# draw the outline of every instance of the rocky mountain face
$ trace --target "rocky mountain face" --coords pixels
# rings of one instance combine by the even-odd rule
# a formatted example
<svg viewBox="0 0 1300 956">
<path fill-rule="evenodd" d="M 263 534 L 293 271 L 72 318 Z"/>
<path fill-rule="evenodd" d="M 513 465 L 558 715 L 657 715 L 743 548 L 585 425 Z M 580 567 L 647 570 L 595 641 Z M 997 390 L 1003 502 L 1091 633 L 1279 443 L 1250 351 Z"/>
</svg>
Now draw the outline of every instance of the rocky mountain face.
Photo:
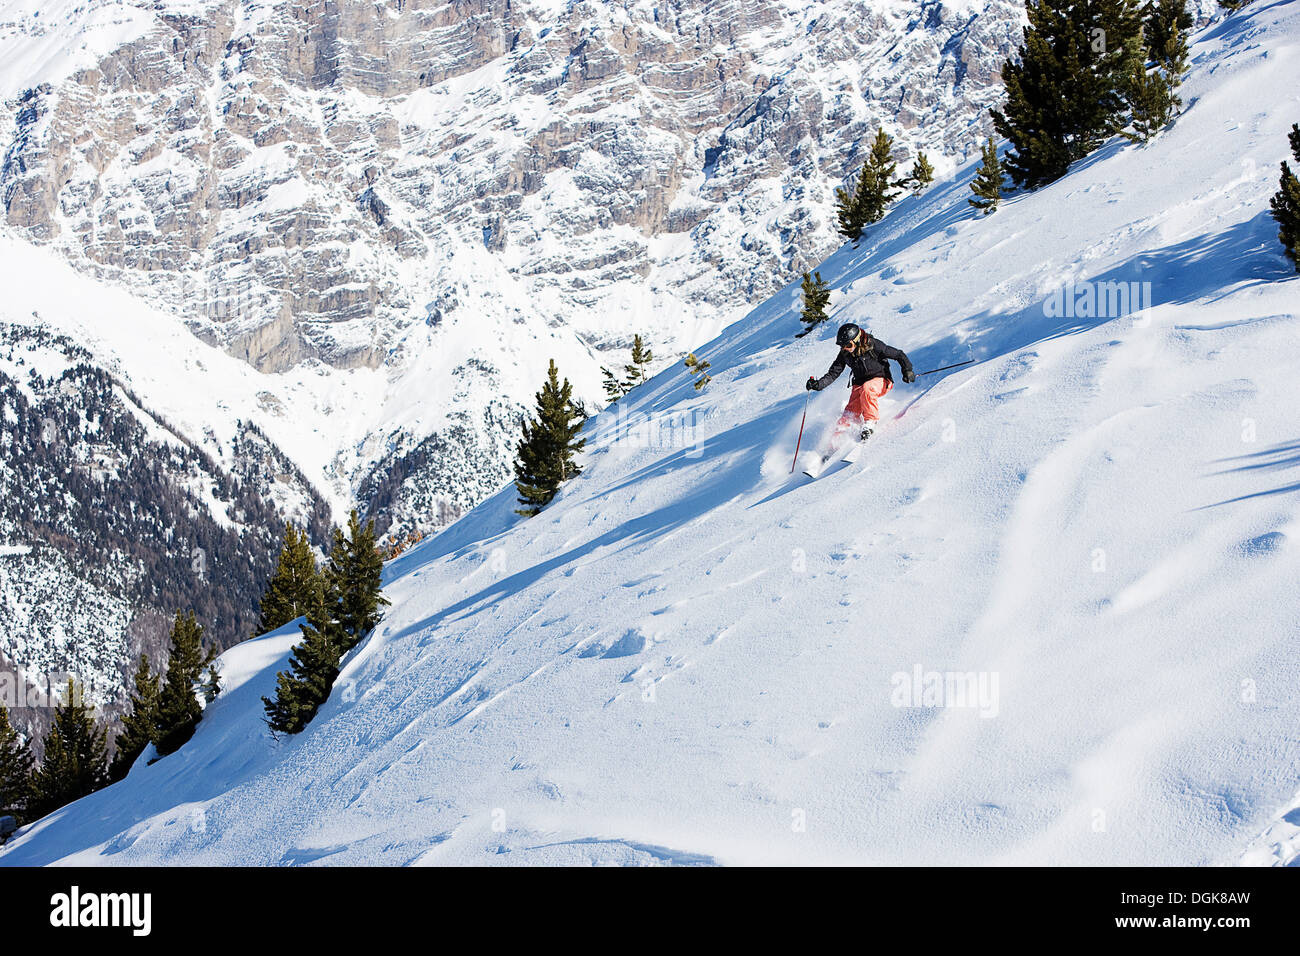
<svg viewBox="0 0 1300 956">
<path fill-rule="evenodd" d="M 997 97 L 997 71 L 1017 34 L 1022 11 L 1012 0 L 951 4 L 847 0 L 809 5 L 774 2 L 443 2 L 343 0 L 316 4 L 224 2 L 173 13 L 162 3 L 150 29 L 65 79 L 16 93 L 0 183 L 6 223 L 33 241 L 56 244 L 73 262 L 167 302 L 198 335 L 271 372 L 314 358 L 339 368 L 391 363 L 403 330 L 414 323 L 439 324 L 460 308 L 564 325 L 597 348 L 622 344 L 636 321 L 651 327 L 667 352 L 695 344 L 694 337 L 771 293 L 837 245 L 826 215 L 834 184 L 854 173 L 866 135 L 882 122 L 897 135 L 903 162 L 919 147 L 960 160 L 989 128 L 983 109 Z M 471 288 L 466 275 L 486 269 L 496 289 Z"/>
</svg>

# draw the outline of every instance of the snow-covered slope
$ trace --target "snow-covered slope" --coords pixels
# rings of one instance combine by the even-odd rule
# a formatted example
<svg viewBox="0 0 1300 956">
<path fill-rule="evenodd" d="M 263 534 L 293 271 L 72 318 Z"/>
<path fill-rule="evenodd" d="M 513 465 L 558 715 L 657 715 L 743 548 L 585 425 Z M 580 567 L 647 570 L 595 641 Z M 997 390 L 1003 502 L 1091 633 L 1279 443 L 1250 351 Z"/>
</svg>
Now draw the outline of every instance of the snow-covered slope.
<svg viewBox="0 0 1300 956">
<path fill-rule="evenodd" d="M 976 863 L 1237 863 L 1257 839 L 1285 849 L 1300 756 L 1296 600 L 1300 514 L 1294 361 L 1300 281 L 1283 258 L 1266 208 L 1291 123 L 1300 119 L 1300 5 L 1255 3 L 1198 36 L 1182 119 L 1147 148 L 1111 143 L 1061 181 L 978 220 L 965 204 L 970 171 L 898 206 L 860 250 L 841 249 L 820 266 L 837 291 L 827 329 L 794 341 L 796 287 L 787 288 L 697 352 L 713 363 L 713 383 L 697 393 L 683 369 L 668 370 L 589 424 L 586 469 L 539 518 L 518 519 L 509 487 L 387 569 L 387 618 L 347 662 L 334 694 L 305 734 L 277 742 L 265 737 L 257 696 L 269 692 L 294 636 L 276 633 L 226 652 L 227 687 L 184 750 L 32 826 L 0 853 L 2 863 Z M 806 376 L 830 363 L 834 322 L 853 319 L 909 353 L 920 370 L 975 357 L 975 365 L 892 391 L 881 428 L 860 459 L 813 482 L 789 477 Z M 1119 315 L 1060 314 L 1057 296 L 1136 282 L 1145 310 Z M 977 706 L 929 706 L 930 673 L 974 674 Z M 813 397 L 809 417 L 816 442 L 846 395 L 837 387 Z"/>
</svg>

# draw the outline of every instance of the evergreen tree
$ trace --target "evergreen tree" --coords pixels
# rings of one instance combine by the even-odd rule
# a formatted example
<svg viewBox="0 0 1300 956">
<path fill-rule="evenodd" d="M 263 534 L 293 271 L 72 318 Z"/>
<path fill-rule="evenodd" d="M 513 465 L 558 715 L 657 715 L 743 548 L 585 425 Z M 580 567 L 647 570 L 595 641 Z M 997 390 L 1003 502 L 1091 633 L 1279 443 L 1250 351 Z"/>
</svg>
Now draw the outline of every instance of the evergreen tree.
<svg viewBox="0 0 1300 956">
<path fill-rule="evenodd" d="M 1121 135 L 1133 142 L 1147 142 L 1172 121 L 1182 101 L 1174 92 L 1176 81 L 1160 67 L 1149 69 L 1140 61 L 1135 61 L 1130 68 L 1130 74 L 1125 84 L 1124 93 L 1129 112 L 1128 123 L 1131 129 L 1125 128 L 1120 130 Z"/>
<path fill-rule="evenodd" d="M 1189 52 L 1188 35 L 1194 24 L 1193 18 L 1186 5 L 1186 0 L 1151 0 L 1142 10 L 1142 25 L 1143 35 L 1149 57 L 1173 80 L 1176 87 L 1187 70 Z"/>
<path fill-rule="evenodd" d="M 198 624 L 192 611 L 184 618 L 178 610 L 175 615 L 171 636 L 168 664 L 156 707 L 156 734 L 153 739 L 159 756 L 165 756 L 174 752 L 190 739 L 203 713 L 195 692 L 202 670 L 211 659 L 205 659 L 201 646 L 203 627 Z"/>
<path fill-rule="evenodd" d="M 641 335 L 636 333 L 632 348 L 631 363 L 625 366 L 626 377 L 625 382 L 625 389 L 629 390 L 644 381 L 647 377 L 647 370 L 653 359 L 652 351 L 644 345 Z"/>
<path fill-rule="evenodd" d="M 515 466 L 515 484 L 519 494 L 518 501 L 523 507 L 515 512 L 527 516 L 534 516 L 553 499 L 561 483 L 581 471 L 572 458 L 585 446 L 585 440 L 577 437 L 586 418 L 572 401 L 572 388 L 567 379 L 560 383 L 555 363 L 551 359 L 547 381 L 536 395 L 537 405 L 536 418 L 526 418 L 522 425 L 522 437 L 518 444 Z"/>
<path fill-rule="evenodd" d="M 870 175 L 869 169 L 865 164 L 859 176 L 858 184 L 854 192 L 850 193 L 840 186 L 836 191 L 837 231 L 845 238 L 855 243 L 859 240 L 866 222 L 862 205 L 858 200 L 858 196 L 864 193 L 868 187 L 864 181 L 869 179 Z"/>
<path fill-rule="evenodd" d="M 310 611 L 307 623 L 300 625 L 305 639 L 294 647 L 289 663 L 289 671 L 277 673 L 277 690 L 275 700 L 263 697 L 267 723 L 274 733 L 296 734 L 305 728 L 329 694 L 338 675 L 341 656 L 339 650 L 343 643 L 341 628 L 323 606 Z"/>
<path fill-rule="evenodd" d="M 905 180 L 915 194 L 919 194 L 927 186 L 933 182 L 934 170 L 924 152 L 919 152 L 914 163 L 911 172 Z"/>
<path fill-rule="evenodd" d="M 290 523 L 286 523 L 283 542 L 276 569 L 269 582 L 260 607 L 259 634 L 268 633 L 306 614 L 309 607 L 322 600 L 322 585 L 317 566 L 305 529 L 300 531 Z"/>
<path fill-rule="evenodd" d="M 203 685 L 203 692 L 205 703 L 210 704 L 216 700 L 222 689 L 220 674 L 215 664 L 210 664 L 207 670 Z"/>
<path fill-rule="evenodd" d="M 892 159 L 893 139 L 880 127 L 873 142 L 866 168 L 870 174 L 865 181 L 865 189 L 860 189 L 857 199 L 861 206 L 865 224 L 870 225 L 880 221 L 883 217 L 888 206 L 899 194 L 895 187 L 900 184 L 894 180 L 897 165 Z"/>
<path fill-rule="evenodd" d="M 1220 5 L 1231 12 L 1240 9 L 1251 2 L 1251 0 L 1218 0 Z"/>
<path fill-rule="evenodd" d="M 29 745 L 11 725 L 7 709 L 0 703 L 0 815 L 11 815 L 18 819 L 20 823 L 25 822 L 31 795 L 31 775 L 33 760 Z"/>
<path fill-rule="evenodd" d="M 802 284 L 803 303 L 800 319 L 804 324 L 804 329 L 795 337 L 801 337 L 809 332 L 819 324 L 827 320 L 828 316 L 825 310 L 832 295 L 819 272 L 814 274 L 804 273 Z"/>
<path fill-rule="evenodd" d="M 310 721 L 329 696 L 340 669 L 342 657 L 376 627 L 380 618 L 380 607 L 389 603 L 381 594 L 382 559 L 375 545 L 373 519 L 362 526 L 356 508 L 350 514 L 347 534 L 335 527 L 329 559 L 321 573 L 325 598 L 307 614 L 307 622 L 300 626 L 304 640 L 294 647 L 289 672 L 278 673 L 276 699 L 263 698 L 267 724 L 277 733 L 299 733 Z"/>
<path fill-rule="evenodd" d="M 99 789 L 108 782 L 106 731 L 94 722 L 90 709 L 82 705 L 83 690 L 70 678 L 63 699 L 56 710 L 53 724 L 44 742 L 44 756 L 41 764 L 32 777 L 32 819 L 42 817 L 67 804 Z"/>
<path fill-rule="evenodd" d="M 380 607 L 391 603 L 381 595 L 382 559 L 375 547 L 374 523 L 372 518 L 363 527 L 354 508 L 350 514 L 348 531 L 346 535 L 339 529 L 334 529 L 334 541 L 325 575 L 328 585 L 327 604 L 334 609 L 331 617 L 337 628 L 340 657 L 361 641 L 378 623 L 381 616 Z"/>
<path fill-rule="evenodd" d="M 1193 21 L 1182 0 L 1155 0 L 1142 9 L 1142 30 L 1143 52 L 1129 64 L 1129 72 L 1122 88 L 1124 100 L 1128 111 L 1127 124 L 1131 129 L 1118 127 L 1122 135 L 1131 141 L 1146 142 L 1173 120 L 1182 102 L 1176 91 L 1186 70 L 1189 51 L 1186 32 Z"/>
<path fill-rule="evenodd" d="M 1004 164 L 1016 185 L 1035 189 L 1062 176 L 1072 163 L 1091 152 L 1118 124 L 1124 113 L 1123 91 L 1131 80 L 1133 59 L 1141 57 L 1141 20 L 1132 0 L 1028 0 L 1026 11 L 1029 22 L 1015 60 L 1008 61 L 1002 70 L 1007 96 L 1003 110 L 990 110 L 997 130 L 1013 147 Z"/>
<path fill-rule="evenodd" d="M 975 197 L 967 200 L 970 205 L 988 215 L 995 212 L 1001 198 L 1001 188 L 1003 177 L 1003 170 L 993 139 L 989 138 L 982 150 L 983 163 L 969 186 Z"/>
<path fill-rule="evenodd" d="M 698 358 L 693 352 L 688 354 L 684 362 L 685 366 L 697 377 L 694 386 L 695 390 L 700 391 L 711 381 L 711 376 L 706 373 L 711 366 L 710 362 Z"/>
<path fill-rule="evenodd" d="M 616 401 L 622 397 L 627 393 L 627 386 L 615 376 L 608 368 L 602 367 L 603 379 L 604 377 L 603 386 L 608 399 L 611 403 Z"/>
<path fill-rule="evenodd" d="M 161 675 L 152 672 L 147 655 L 141 656 L 134 678 L 134 689 L 130 697 L 131 712 L 122 716 L 121 721 L 123 729 L 115 741 L 116 752 L 109 770 L 110 779 L 115 781 L 125 777 L 138 757 L 157 736 L 158 707 L 161 690 Z"/>
<path fill-rule="evenodd" d="M 887 207 L 899 195 L 895 188 L 908 180 L 895 181 L 894 177 L 897 165 L 892 159 L 893 139 L 880 127 L 875 137 L 868 158 L 859 175 L 854 193 L 850 194 L 842 188 L 836 189 L 838 229 L 841 235 L 857 243 L 865 226 L 881 221 Z"/>
<path fill-rule="evenodd" d="M 1281 164 L 1280 190 L 1272 197 L 1270 204 L 1273 216 L 1279 225 L 1279 238 L 1283 245 L 1286 254 L 1300 273 L 1300 180 L 1284 160 Z M 1288 138 L 1293 157 L 1300 168 L 1300 124 L 1294 124 Z"/>
</svg>

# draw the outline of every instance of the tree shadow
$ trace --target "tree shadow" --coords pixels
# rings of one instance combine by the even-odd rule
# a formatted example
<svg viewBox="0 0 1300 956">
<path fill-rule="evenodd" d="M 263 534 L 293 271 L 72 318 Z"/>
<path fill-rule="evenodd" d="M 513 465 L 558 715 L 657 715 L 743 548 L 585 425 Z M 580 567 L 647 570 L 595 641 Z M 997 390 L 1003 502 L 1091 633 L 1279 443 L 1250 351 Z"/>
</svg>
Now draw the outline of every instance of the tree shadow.
<svg viewBox="0 0 1300 956">
<path fill-rule="evenodd" d="M 1209 473 L 1213 475 L 1223 475 L 1239 473 L 1248 475 L 1258 472 L 1281 471 L 1300 467 L 1300 438 L 1287 442 L 1283 442 L 1260 451 L 1216 460 L 1215 464 L 1228 464 L 1231 466 Z M 1300 479 L 1290 483 L 1240 495 L 1211 504 L 1201 506 L 1195 510 L 1202 510 L 1259 498 L 1300 491 Z"/>
<path fill-rule="evenodd" d="M 605 497 L 650 478 L 663 477 L 691 465 L 725 463 L 706 472 L 699 481 L 689 484 L 690 492 L 670 504 L 629 519 L 590 540 L 493 582 L 480 590 L 387 637 L 392 641 L 483 611 L 497 601 L 536 584 L 549 574 L 605 548 L 624 549 L 661 538 L 709 513 L 743 489 L 752 488 L 761 478 L 763 453 L 770 445 L 773 433 L 794 414 L 800 401 L 796 396 L 778 403 L 763 415 L 702 441 L 698 446 L 683 447 L 629 475 L 618 484 L 569 505 L 573 508 L 599 509 Z M 462 548 L 481 547 L 486 535 L 454 547 L 443 546 L 418 552 L 420 565 Z"/>
<path fill-rule="evenodd" d="M 1232 46 L 1251 40 L 1261 28 L 1256 26 L 1253 21 L 1275 7 L 1283 7 L 1294 0 L 1275 0 L 1271 3 L 1257 3 L 1235 11 L 1231 11 L 1218 23 L 1208 27 L 1204 33 L 1194 38 L 1197 43 L 1234 37 Z"/>
<path fill-rule="evenodd" d="M 1288 276 L 1281 266 L 1281 255 L 1273 258 L 1267 254 L 1275 232 L 1271 215 L 1264 211 L 1220 231 L 1205 233 L 1190 239 L 1138 254 L 1098 274 L 1073 280 L 1075 287 L 1100 289 L 1112 284 L 1135 290 L 1133 301 L 1144 309 L 1202 301 L 1213 302 L 1248 287 L 1269 283 Z M 1052 315 L 1048 305 L 1058 290 L 1053 290 L 1035 303 L 1015 312 L 996 313 L 987 310 L 958 323 L 969 330 L 964 339 L 976 356 L 985 360 L 1067 335 L 1088 331 L 1117 319 L 1140 320 L 1139 309 L 1128 313 L 1092 315 Z M 948 348 L 947 339 L 934 345 Z M 923 358 L 928 349 L 917 352 Z"/>
</svg>

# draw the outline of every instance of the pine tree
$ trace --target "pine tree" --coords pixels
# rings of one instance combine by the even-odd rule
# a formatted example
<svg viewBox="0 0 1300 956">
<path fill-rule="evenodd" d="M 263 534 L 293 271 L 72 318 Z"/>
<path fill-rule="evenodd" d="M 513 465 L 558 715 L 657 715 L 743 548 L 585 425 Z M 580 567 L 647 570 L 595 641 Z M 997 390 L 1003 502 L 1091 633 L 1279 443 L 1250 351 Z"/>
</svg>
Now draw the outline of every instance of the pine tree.
<svg viewBox="0 0 1300 956">
<path fill-rule="evenodd" d="M 625 382 L 625 389 L 629 390 L 644 381 L 647 377 L 647 370 L 653 359 L 652 351 L 644 345 L 641 335 L 636 333 L 632 348 L 631 363 L 625 366 L 626 377 Z"/>
<path fill-rule="evenodd" d="M 27 813 L 31 796 L 31 775 L 33 760 L 29 745 L 10 724 L 8 712 L 4 705 L 0 703 L 0 815 L 14 816 L 21 823 L 27 821 Z"/>
<path fill-rule="evenodd" d="M 378 623 L 381 616 L 380 607 L 390 604 L 381 594 L 382 560 L 375 547 L 373 518 L 362 527 L 357 512 L 354 508 L 350 514 L 348 531 L 346 535 L 339 529 L 334 529 L 333 544 L 325 576 L 328 583 L 327 604 L 333 608 L 332 619 L 337 626 L 340 657 L 362 640 Z"/>
<path fill-rule="evenodd" d="M 267 723 L 275 733 L 299 733 L 310 721 L 329 696 L 340 669 L 342 657 L 375 628 L 381 616 L 380 607 L 390 603 L 381 595 L 382 559 L 375 545 L 373 519 L 362 526 L 357 511 L 351 510 L 347 532 L 334 528 L 329 559 L 321 574 L 324 590 L 323 600 L 308 612 L 306 623 L 300 625 L 304 640 L 293 648 L 289 672 L 278 673 L 276 699 L 263 698 Z M 216 677 L 210 670 L 209 683 Z"/>
<path fill-rule="evenodd" d="M 856 199 L 862 208 L 862 215 L 866 225 L 874 224 L 882 219 L 889 204 L 895 200 L 899 194 L 895 188 L 898 184 L 894 179 L 897 165 L 892 159 L 893 139 L 880 127 L 873 142 L 866 168 L 870 174 L 865 181 L 865 189 L 861 189 Z"/>
<path fill-rule="evenodd" d="M 622 397 L 627 393 L 627 386 L 615 376 L 608 368 L 602 367 L 603 379 L 603 385 L 607 398 L 611 403 L 616 401 Z"/>
<path fill-rule="evenodd" d="M 262 698 L 266 714 L 265 719 L 273 732 L 295 734 L 305 728 L 329 695 L 338 675 L 341 656 L 339 650 L 344 641 L 341 628 L 323 606 L 309 612 L 307 623 L 300 625 L 305 640 L 294 646 L 289 663 L 289 671 L 277 673 L 277 690 L 275 699 Z"/>
<path fill-rule="evenodd" d="M 698 358 L 693 352 L 688 354 L 684 362 L 685 366 L 697 377 L 694 386 L 695 390 L 700 391 L 711 381 L 711 376 L 706 373 L 711 366 L 710 362 Z"/>
<path fill-rule="evenodd" d="M 537 405 L 536 418 L 526 418 L 522 425 L 522 437 L 518 444 L 515 466 L 515 484 L 519 494 L 518 500 L 522 507 L 515 512 L 527 516 L 534 516 L 553 499 L 562 482 L 580 473 L 580 468 L 572 459 L 585 445 L 585 440 L 577 437 L 586 418 L 572 401 L 572 388 L 567 379 L 560 383 L 555 362 L 551 359 L 546 382 L 536 396 Z"/>
<path fill-rule="evenodd" d="M 1193 21 L 1182 0 L 1158 0 L 1148 4 L 1142 11 L 1142 54 L 1131 61 L 1122 91 L 1128 114 L 1125 124 L 1117 126 L 1118 132 L 1131 141 L 1146 142 L 1173 120 L 1182 104 L 1176 92 L 1186 71 L 1189 52 L 1186 32 Z"/>
<path fill-rule="evenodd" d="M 94 722 L 90 709 L 83 706 L 83 689 L 70 679 L 65 690 L 64 698 L 56 709 L 53 724 L 44 741 L 44 756 L 41 764 L 32 777 L 32 819 L 42 817 L 67 804 L 99 789 L 108 782 L 106 730 Z"/>
<path fill-rule="evenodd" d="M 1133 62 L 1124 90 L 1125 99 L 1129 110 L 1128 125 L 1132 129 L 1122 128 L 1118 131 L 1127 139 L 1133 142 L 1147 142 L 1172 121 L 1182 101 L 1174 92 L 1176 84 L 1169 75 L 1160 68 L 1148 69 L 1142 62 Z"/>
<path fill-rule="evenodd" d="M 1173 82 L 1175 89 L 1187 70 L 1189 53 L 1188 34 L 1195 23 L 1186 5 L 1186 0 L 1151 0 L 1142 10 L 1142 26 L 1144 41 L 1149 55 Z"/>
<path fill-rule="evenodd" d="M 203 685 L 203 692 L 205 703 L 210 704 L 216 700 L 222 689 L 222 685 L 219 672 L 215 664 L 210 664 L 207 670 Z"/>
<path fill-rule="evenodd" d="M 1218 0 L 1219 5 L 1230 11 L 1235 11 L 1249 4 L 1252 0 Z"/>
<path fill-rule="evenodd" d="M 836 189 L 838 230 L 844 237 L 857 243 L 865 226 L 881 221 L 887 207 L 899 195 L 895 188 L 908 180 L 895 180 L 896 164 L 892 159 L 893 139 L 880 127 L 875 137 L 867 160 L 859 174 L 855 190 L 851 195 L 841 187 Z"/>
<path fill-rule="evenodd" d="M 206 662 L 201 645 L 203 629 L 197 622 L 192 611 L 184 618 L 178 610 L 175 615 L 171 636 L 168 664 L 157 704 L 155 746 L 160 757 L 174 752 L 190 739 L 203 713 L 194 691 Z"/>
<path fill-rule="evenodd" d="M 1029 21 L 1016 59 L 1006 62 L 1002 71 L 1007 97 L 1003 110 L 990 110 L 996 130 L 1011 143 L 1013 151 L 1006 156 L 1005 169 L 1017 185 L 1035 189 L 1064 175 L 1070 164 L 1087 155 L 1115 129 L 1124 112 L 1123 91 L 1132 75 L 1132 61 L 1141 56 L 1141 20 L 1132 0 L 1028 0 L 1026 11 Z"/>
<path fill-rule="evenodd" d="M 918 152 L 917 157 L 909 174 L 905 181 L 910 187 L 914 194 L 919 194 L 927 186 L 933 182 L 934 174 L 934 169 L 923 152 Z"/>
<path fill-rule="evenodd" d="M 870 174 L 869 168 L 865 164 L 859 176 L 858 184 L 854 192 L 850 193 L 840 186 L 836 191 L 837 231 L 845 238 L 856 243 L 860 238 L 866 222 L 863 208 L 857 197 L 868 189 L 864 180 L 869 180 Z"/>
<path fill-rule="evenodd" d="M 130 697 L 131 712 L 122 716 L 121 721 L 123 729 L 115 741 L 116 752 L 109 770 L 110 779 L 114 781 L 124 778 L 138 757 L 157 736 L 158 707 L 161 690 L 161 675 L 152 672 L 147 655 L 141 656 L 134 678 L 134 689 Z"/>
<path fill-rule="evenodd" d="M 1279 225 L 1279 238 L 1283 245 L 1286 254 L 1300 273 L 1300 180 L 1284 160 L 1281 164 L 1280 190 L 1272 197 L 1270 204 L 1273 216 Z M 1294 124 L 1288 138 L 1293 157 L 1300 168 L 1300 124 Z"/>
<path fill-rule="evenodd" d="M 268 633 L 306 614 L 308 608 L 322 599 L 322 585 L 316 563 L 305 529 L 300 531 L 290 523 L 286 523 L 283 542 L 276 569 L 269 582 L 260 606 L 259 634 Z"/>
<path fill-rule="evenodd" d="M 819 324 L 827 320 L 828 316 L 825 310 L 832 295 L 818 271 L 815 275 L 804 272 L 802 284 L 803 303 L 800 319 L 804 324 L 804 329 L 795 337 L 801 337 L 809 332 Z"/>
<path fill-rule="evenodd" d="M 967 199 L 970 205 L 988 215 L 995 212 L 1001 198 L 1001 190 L 1003 171 L 993 139 L 989 138 L 982 150 L 983 163 L 970 184 L 970 188 L 975 198 Z"/>
</svg>

